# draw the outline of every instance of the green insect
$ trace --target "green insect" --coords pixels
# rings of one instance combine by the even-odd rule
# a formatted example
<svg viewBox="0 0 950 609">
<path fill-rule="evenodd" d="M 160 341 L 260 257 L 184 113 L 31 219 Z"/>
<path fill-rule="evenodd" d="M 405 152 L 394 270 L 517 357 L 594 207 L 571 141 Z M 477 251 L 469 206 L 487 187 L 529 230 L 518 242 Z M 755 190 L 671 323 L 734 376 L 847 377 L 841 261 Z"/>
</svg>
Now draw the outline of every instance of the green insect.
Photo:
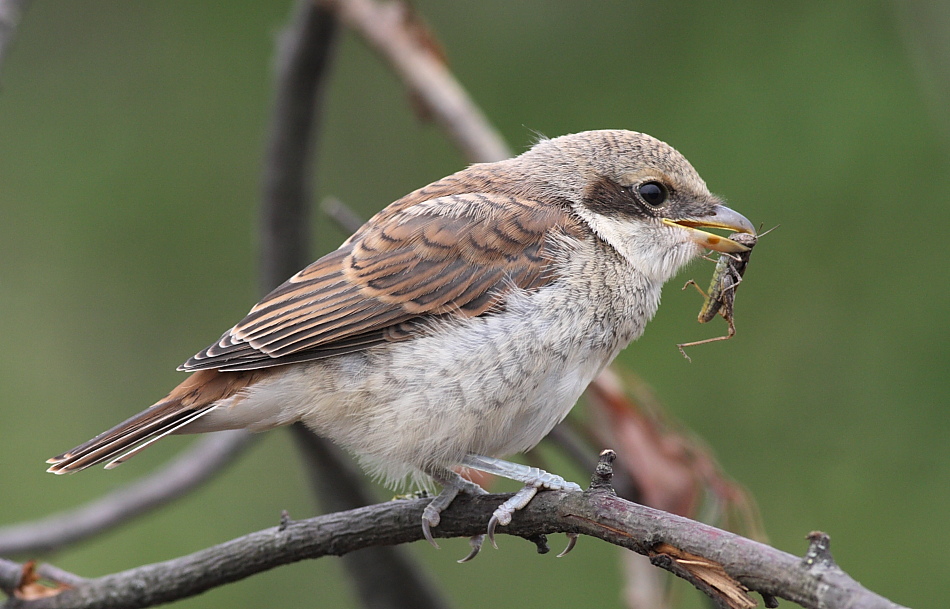
<svg viewBox="0 0 950 609">
<path fill-rule="evenodd" d="M 699 323 L 705 323 L 715 318 L 717 314 L 722 316 L 728 324 L 727 335 L 676 345 L 687 360 L 691 360 L 683 348 L 732 338 L 736 332 L 733 318 L 735 294 L 738 286 L 742 280 L 752 251 L 759 237 L 771 231 L 767 231 L 758 236 L 745 233 L 736 233 L 729 235 L 729 239 L 748 247 L 747 251 L 734 254 L 723 253 L 719 257 L 707 294 L 692 280 L 688 280 L 683 289 L 692 284 L 703 296 L 705 300 L 698 317 Z"/>
</svg>

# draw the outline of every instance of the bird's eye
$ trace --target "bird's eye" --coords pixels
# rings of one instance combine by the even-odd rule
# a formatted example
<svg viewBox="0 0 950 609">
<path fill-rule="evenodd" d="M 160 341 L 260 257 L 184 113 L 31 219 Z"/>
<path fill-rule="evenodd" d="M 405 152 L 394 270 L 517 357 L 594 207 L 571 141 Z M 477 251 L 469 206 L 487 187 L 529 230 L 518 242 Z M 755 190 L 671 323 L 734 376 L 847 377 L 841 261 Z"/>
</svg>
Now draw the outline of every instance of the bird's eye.
<svg viewBox="0 0 950 609">
<path fill-rule="evenodd" d="M 658 207 L 664 204 L 667 200 L 669 196 L 668 190 L 662 183 L 655 181 L 650 181 L 642 184 L 637 187 L 637 192 L 644 202 L 653 207 Z"/>
</svg>

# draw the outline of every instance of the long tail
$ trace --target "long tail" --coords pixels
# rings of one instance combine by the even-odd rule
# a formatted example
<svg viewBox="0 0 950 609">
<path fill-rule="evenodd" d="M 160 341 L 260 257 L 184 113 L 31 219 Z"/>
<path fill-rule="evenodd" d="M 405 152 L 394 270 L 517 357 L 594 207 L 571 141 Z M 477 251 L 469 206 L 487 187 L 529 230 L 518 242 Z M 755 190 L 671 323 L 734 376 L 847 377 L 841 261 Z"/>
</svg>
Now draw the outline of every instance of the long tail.
<svg viewBox="0 0 950 609">
<path fill-rule="evenodd" d="M 258 373 L 222 373 L 215 370 L 203 370 L 195 373 L 172 391 L 167 397 L 140 413 L 70 450 L 47 461 L 51 465 L 46 471 L 56 474 L 73 473 L 103 462 L 106 469 L 114 468 L 156 441 L 179 430 L 214 410 L 218 401 L 231 396 L 254 382 Z"/>
<path fill-rule="evenodd" d="M 56 474 L 72 473 L 106 461 L 105 469 L 114 468 L 152 443 L 190 423 L 211 411 L 215 406 L 208 406 L 195 410 L 182 410 L 179 404 L 174 401 L 163 401 L 76 447 L 47 461 L 51 465 L 46 471 Z"/>
</svg>

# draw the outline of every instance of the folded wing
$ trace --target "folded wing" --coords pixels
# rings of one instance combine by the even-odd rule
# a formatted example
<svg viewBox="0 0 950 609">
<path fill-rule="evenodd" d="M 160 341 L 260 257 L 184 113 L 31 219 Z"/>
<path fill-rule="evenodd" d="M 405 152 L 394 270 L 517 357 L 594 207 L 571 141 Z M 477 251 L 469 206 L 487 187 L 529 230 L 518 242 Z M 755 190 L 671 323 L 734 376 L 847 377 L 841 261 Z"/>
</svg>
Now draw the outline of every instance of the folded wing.
<svg viewBox="0 0 950 609">
<path fill-rule="evenodd" d="M 516 196 L 479 193 L 460 193 L 427 200 L 405 207 L 394 204 L 362 228 L 339 249 L 318 260 L 270 293 L 242 320 L 216 342 L 187 361 L 179 369 L 189 371 L 215 368 L 222 371 L 249 370 L 327 357 L 363 349 L 386 342 L 410 339 L 425 330 L 428 321 L 441 316 L 480 316 L 502 307 L 505 295 L 513 289 L 535 289 L 553 280 L 552 257 L 560 234 L 576 232 L 576 221 L 561 207 Z"/>
</svg>

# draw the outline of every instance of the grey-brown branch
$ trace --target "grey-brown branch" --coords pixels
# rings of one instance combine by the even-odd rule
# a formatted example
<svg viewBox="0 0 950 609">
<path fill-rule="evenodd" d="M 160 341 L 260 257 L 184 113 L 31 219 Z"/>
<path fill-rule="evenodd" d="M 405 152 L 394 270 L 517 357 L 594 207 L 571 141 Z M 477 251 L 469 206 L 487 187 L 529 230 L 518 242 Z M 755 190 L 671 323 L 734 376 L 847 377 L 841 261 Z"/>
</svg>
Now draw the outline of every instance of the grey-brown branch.
<svg viewBox="0 0 950 609">
<path fill-rule="evenodd" d="M 827 537 L 812 535 L 812 547 L 804 559 L 714 527 L 617 498 L 610 486 L 612 452 L 605 450 L 590 489 L 583 492 L 541 492 L 502 532 L 527 538 L 558 533 L 575 533 L 595 537 L 648 556 L 671 555 L 674 562 L 687 566 L 691 563 L 664 549 L 673 548 L 717 566 L 748 589 L 795 602 L 806 608 L 902 609 L 899 605 L 868 591 L 835 564 L 827 550 Z M 366 547 L 407 543 L 422 539 L 420 519 L 428 499 L 400 500 L 304 520 L 288 522 L 179 558 L 89 580 L 57 595 L 28 602 L 12 598 L 3 606 L 7 609 L 38 609 L 69 608 L 126 609 L 152 606 L 188 597 L 284 564 L 330 555 L 341 555 Z M 459 499 L 446 511 L 434 533 L 441 537 L 469 537 L 482 531 L 494 508 L 508 496 L 488 495 Z M 0 587 L 9 591 L 14 584 L 8 562 L 0 565 Z"/>
</svg>

